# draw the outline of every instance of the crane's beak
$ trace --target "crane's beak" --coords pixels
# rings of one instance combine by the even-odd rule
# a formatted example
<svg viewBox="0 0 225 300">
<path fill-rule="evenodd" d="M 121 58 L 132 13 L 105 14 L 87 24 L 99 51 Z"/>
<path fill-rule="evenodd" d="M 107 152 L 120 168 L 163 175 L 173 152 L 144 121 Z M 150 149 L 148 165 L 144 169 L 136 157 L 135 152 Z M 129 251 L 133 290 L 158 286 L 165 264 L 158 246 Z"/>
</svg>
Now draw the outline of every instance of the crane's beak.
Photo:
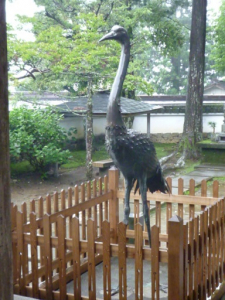
<svg viewBox="0 0 225 300">
<path fill-rule="evenodd" d="M 114 31 L 110 31 L 109 33 L 102 37 L 99 41 L 100 42 L 105 41 L 103 40 L 108 40 L 113 39 L 117 36 L 116 35 Z"/>
</svg>

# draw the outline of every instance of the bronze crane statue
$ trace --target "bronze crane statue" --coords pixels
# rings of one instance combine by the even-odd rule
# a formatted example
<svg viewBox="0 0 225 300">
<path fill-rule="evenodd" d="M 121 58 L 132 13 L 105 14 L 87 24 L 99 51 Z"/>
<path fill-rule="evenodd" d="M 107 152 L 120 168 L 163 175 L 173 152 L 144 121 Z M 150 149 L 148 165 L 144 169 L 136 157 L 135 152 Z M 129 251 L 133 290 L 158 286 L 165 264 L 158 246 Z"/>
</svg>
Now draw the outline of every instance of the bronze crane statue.
<svg viewBox="0 0 225 300">
<path fill-rule="evenodd" d="M 122 118 L 120 107 L 120 97 L 129 62 L 130 54 L 130 39 L 125 29 L 120 26 L 116 25 L 112 27 L 111 31 L 100 39 L 99 42 L 106 40 L 115 40 L 119 42 L 122 48 L 120 60 L 116 76 L 113 83 L 109 99 L 107 114 L 106 139 L 106 147 L 113 161 L 122 173 L 125 179 L 125 188 L 126 186 L 125 197 L 124 222 L 127 225 L 130 211 L 130 207 L 129 203 L 131 190 L 136 180 L 137 182 L 135 192 L 139 189 L 142 198 L 144 219 L 147 227 L 149 242 L 151 248 L 151 235 L 150 228 L 149 209 L 147 203 L 147 189 L 151 192 L 160 191 L 164 193 L 170 192 L 169 186 L 163 177 L 161 167 L 157 158 L 154 146 L 147 135 L 135 132 L 126 128 Z"/>
</svg>

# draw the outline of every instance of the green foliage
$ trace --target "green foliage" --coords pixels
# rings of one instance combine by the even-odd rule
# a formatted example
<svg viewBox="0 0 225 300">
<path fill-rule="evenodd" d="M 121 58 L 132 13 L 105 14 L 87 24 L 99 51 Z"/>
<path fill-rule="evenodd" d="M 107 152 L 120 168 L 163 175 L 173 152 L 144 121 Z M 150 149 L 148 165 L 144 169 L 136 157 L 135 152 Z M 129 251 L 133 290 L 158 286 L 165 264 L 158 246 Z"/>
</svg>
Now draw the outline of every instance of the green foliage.
<svg viewBox="0 0 225 300">
<path fill-rule="evenodd" d="M 99 38 L 115 24 L 120 24 L 128 30 L 132 44 L 131 55 L 132 57 L 124 87 L 126 91 L 139 91 L 149 94 L 153 91 L 146 68 L 151 59 L 149 54 L 152 48 L 159 58 L 166 55 L 174 55 L 182 46 L 184 42 L 184 33 L 183 28 L 176 17 L 177 8 L 182 8 L 188 5 L 188 0 L 173 0 L 168 3 L 163 1 L 133 1 L 129 0 L 101 1 L 89 1 L 67 0 L 59 1 L 35 0 L 36 4 L 43 6 L 44 10 L 35 14 L 32 18 L 20 16 L 21 24 L 31 24 L 33 33 L 37 39 L 33 42 L 17 41 L 10 44 L 13 48 L 10 63 L 19 69 L 27 72 L 22 76 L 33 80 L 24 80 L 22 85 L 25 89 L 52 90 L 67 90 L 74 94 L 86 93 L 88 76 L 93 76 L 93 89 L 99 89 L 99 87 L 108 88 L 111 84 L 117 68 L 120 49 L 120 45 L 111 43 L 98 44 Z M 152 74 L 152 66 L 149 73 Z M 21 87 L 21 82 L 17 82 Z"/>
<path fill-rule="evenodd" d="M 18 162 L 11 162 L 10 165 L 10 169 L 11 175 L 12 177 L 17 176 L 21 176 L 21 175 L 26 173 L 30 173 L 34 172 L 34 168 L 32 167 L 28 161 L 20 161 Z"/>
<path fill-rule="evenodd" d="M 223 0 L 220 9 L 220 14 L 216 21 L 216 23 L 214 29 L 214 40 L 215 42 L 213 46 L 212 56 L 210 56 L 214 59 L 215 65 L 214 66 L 216 70 L 222 74 L 224 74 L 225 70 L 225 46 L 224 48 L 225 32 L 224 30 L 225 26 L 225 1 Z"/>
<path fill-rule="evenodd" d="M 62 150 L 68 138 L 65 131 L 59 124 L 59 122 L 62 117 L 55 113 L 49 108 L 42 110 L 36 106 L 32 111 L 26 107 L 14 108 L 10 113 L 10 155 L 12 161 L 28 161 L 35 171 L 45 172 L 47 165 L 54 163 L 63 163 L 68 160 L 70 153 L 68 150 Z"/>
</svg>

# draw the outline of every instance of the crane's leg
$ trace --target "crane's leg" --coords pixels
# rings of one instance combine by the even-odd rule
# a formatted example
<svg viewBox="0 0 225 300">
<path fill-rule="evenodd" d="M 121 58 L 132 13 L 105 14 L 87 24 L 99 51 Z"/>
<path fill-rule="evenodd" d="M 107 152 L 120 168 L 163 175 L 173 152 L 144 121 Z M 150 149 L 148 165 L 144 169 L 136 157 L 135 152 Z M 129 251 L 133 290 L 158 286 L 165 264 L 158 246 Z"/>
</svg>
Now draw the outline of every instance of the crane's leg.
<svg viewBox="0 0 225 300">
<path fill-rule="evenodd" d="M 144 177 L 140 179 L 139 180 L 139 186 L 142 199 L 143 207 L 143 213 L 147 229 L 149 242 L 150 247 L 151 249 L 151 235 L 150 224 L 149 213 L 149 209 L 147 203 L 147 193 L 146 178 Z"/>
<path fill-rule="evenodd" d="M 124 216 L 124 221 L 123 219 L 124 224 L 128 225 L 129 220 L 130 208 L 129 199 L 130 201 L 130 194 L 132 187 L 132 179 L 125 179 L 125 199 Z"/>
</svg>

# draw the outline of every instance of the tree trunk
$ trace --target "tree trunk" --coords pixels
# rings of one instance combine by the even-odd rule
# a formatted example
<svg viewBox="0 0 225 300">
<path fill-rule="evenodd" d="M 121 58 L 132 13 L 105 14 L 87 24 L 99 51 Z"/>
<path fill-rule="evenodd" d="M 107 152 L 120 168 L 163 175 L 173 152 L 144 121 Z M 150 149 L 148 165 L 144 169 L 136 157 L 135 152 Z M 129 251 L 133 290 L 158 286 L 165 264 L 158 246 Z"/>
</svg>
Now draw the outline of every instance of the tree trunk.
<svg viewBox="0 0 225 300">
<path fill-rule="evenodd" d="M 206 23 L 206 16 L 207 0 L 193 0 L 192 5 L 192 20 L 190 42 L 189 67 L 189 72 L 187 94 L 186 104 L 185 117 L 182 140 L 181 145 L 184 151 L 186 157 L 194 158 L 198 156 L 197 146 L 196 143 L 202 139 L 202 109 L 204 86 L 204 78 L 205 56 Z"/>
<path fill-rule="evenodd" d="M 92 156 L 92 144 L 93 128 L 92 109 L 92 92 L 91 88 L 92 86 L 92 82 L 90 78 L 89 77 L 88 84 L 88 96 L 87 107 L 86 126 L 86 174 L 87 180 L 92 180 L 93 175 Z"/>
<path fill-rule="evenodd" d="M 5 0 L 0 0 L 0 298 L 3 300 L 13 300 L 12 264 L 12 253 L 11 230 L 10 199 L 10 173 L 9 150 L 9 127 L 8 104 L 8 94 L 7 49 L 6 23 L 5 8 Z"/>
</svg>

